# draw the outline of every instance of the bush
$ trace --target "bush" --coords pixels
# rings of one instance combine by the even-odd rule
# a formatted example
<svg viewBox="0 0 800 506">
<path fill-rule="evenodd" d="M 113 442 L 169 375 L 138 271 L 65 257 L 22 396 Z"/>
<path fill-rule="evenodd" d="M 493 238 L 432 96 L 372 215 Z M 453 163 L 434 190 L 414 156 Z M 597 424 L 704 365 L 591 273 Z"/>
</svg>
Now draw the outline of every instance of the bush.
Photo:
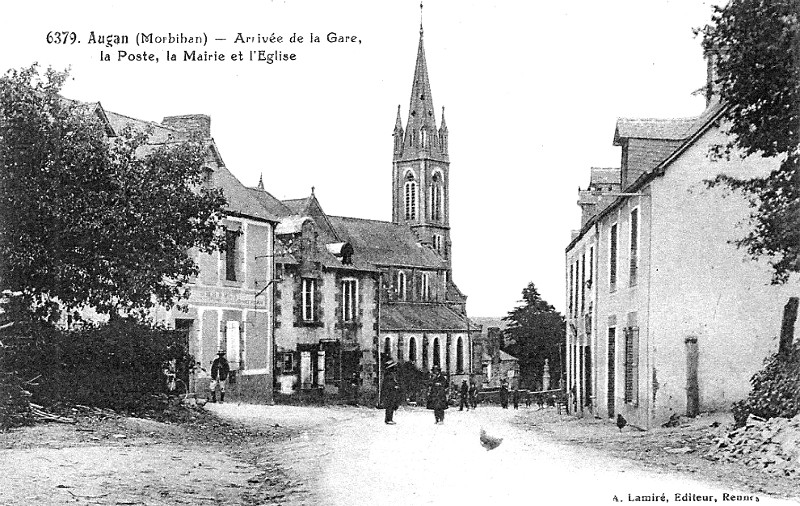
<svg viewBox="0 0 800 506">
<path fill-rule="evenodd" d="M 751 414 L 764 418 L 782 417 L 791 418 L 800 413 L 800 351 L 796 342 L 789 354 L 774 354 L 766 360 L 764 368 L 757 372 L 751 379 L 752 389 L 747 398 L 733 404 L 732 410 L 736 427 L 745 425 L 747 418 Z"/>
<path fill-rule="evenodd" d="M 33 420 L 29 402 L 30 393 L 25 390 L 25 386 L 16 373 L 12 371 L 7 371 L 0 367 L 0 430 L 31 424 Z M 4 361 L 0 355 L 0 362 Z"/>
<path fill-rule="evenodd" d="M 47 406 L 62 402 L 133 412 L 155 409 L 161 405 L 166 387 L 164 369 L 168 360 L 177 359 L 179 376 L 186 376 L 188 364 L 192 363 L 185 334 L 125 319 L 117 319 L 99 327 L 72 331 L 60 330 L 45 324 L 37 323 L 14 327 L 12 334 L 3 336 L 4 341 L 13 343 L 6 366 L 17 373 L 23 381 L 38 378 L 30 388 L 33 402 Z"/>
</svg>

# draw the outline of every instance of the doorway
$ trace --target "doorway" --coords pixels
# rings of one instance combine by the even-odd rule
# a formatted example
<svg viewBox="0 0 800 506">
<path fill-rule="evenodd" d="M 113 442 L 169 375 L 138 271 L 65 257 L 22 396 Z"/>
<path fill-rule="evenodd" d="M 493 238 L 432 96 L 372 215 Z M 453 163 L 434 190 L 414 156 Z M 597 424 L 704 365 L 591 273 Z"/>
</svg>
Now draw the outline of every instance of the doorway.
<svg viewBox="0 0 800 506">
<path fill-rule="evenodd" d="M 609 418 L 613 418 L 615 414 L 615 336 L 616 328 L 611 326 L 608 330 L 608 348 L 607 371 L 608 380 L 607 389 L 607 409 Z"/>
</svg>

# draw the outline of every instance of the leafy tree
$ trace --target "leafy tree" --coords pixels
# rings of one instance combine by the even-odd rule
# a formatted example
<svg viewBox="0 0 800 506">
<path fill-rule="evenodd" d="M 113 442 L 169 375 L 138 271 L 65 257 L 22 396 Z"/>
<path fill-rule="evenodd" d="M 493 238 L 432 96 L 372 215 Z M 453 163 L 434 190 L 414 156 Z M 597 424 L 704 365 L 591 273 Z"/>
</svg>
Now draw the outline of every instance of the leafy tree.
<svg viewBox="0 0 800 506">
<path fill-rule="evenodd" d="M 736 151 L 743 156 L 756 155 L 781 158 L 781 165 L 765 177 L 742 179 L 721 175 L 709 182 L 710 186 L 724 184 L 743 193 L 751 205 L 752 229 L 737 243 L 755 258 L 767 256 L 773 269 L 773 283 L 785 283 L 792 272 L 800 272 L 800 132 L 800 0 L 731 0 L 726 6 L 714 8 L 711 24 L 702 29 L 704 50 L 716 57 L 716 86 L 722 100 L 729 105 L 725 113 L 732 140 L 726 145 L 717 147 L 715 154 L 729 156 Z"/>
<path fill-rule="evenodd" d="M 56 300 L 67 310 L 88 305 L 103 313 L 131 312 L 160 304 L 168 306 L 187 294 L 186 284 L 199 268 L 187 252 L 194 248 L 206 252 L 225 245 L 219 224 L 226 202 L 220 190 L 203 188 L 203 166 L 209 149 L 200 139 L 157 146 L 147 144 L 148 134 L 126 130 L 110 138 L 92 106 L 68 100 L 58 94 L 68 74 L 49 69 L 42 74 L 35 65 L 26 69 L 8 71 L 0 80 L 0 232 L 0 288 L 21 292 L 33 304 Z"/>
<path fill-rule="evenodd" d="M 560 379 L 561 363 L 561 350 L 565 340 L 565 321 L 563 316 L 541 297 L 532 281 L 522 290 L 522 304 L 511 311 L 502 319 L 509 323 L 504 332 L 507 342 L 512 343 L 506 346 L 505 351 L 519 358 L 521 381 L 530 388 L 538 385 L 542 378 L 545 359 L 549 361 L 552 387 L 557 385 Z"/>
</svg>

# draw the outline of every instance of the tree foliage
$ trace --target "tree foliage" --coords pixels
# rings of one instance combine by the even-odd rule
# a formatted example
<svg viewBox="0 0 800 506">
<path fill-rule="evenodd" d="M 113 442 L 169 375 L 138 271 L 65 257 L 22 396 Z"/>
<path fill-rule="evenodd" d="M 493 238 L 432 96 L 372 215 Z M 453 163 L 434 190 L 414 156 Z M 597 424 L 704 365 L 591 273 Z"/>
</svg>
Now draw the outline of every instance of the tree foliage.
<svg viewBox="0 0 800 506">
<path fill-rule="evenodd" d="M 565 341 L 565 321 L 563 316 L 541 297 L 532 281 L 522 290 L 522 304 L 511 311 L 502 319 L 509 323 L 504 332 L 506 342 L 510 343 L 505 350 L 519 359 L 522 382 L 532 388 L 541 381 L 545 359 L 549 361 L 551 385 L 555 386 L 560 379 L 561 361 L 561 349 Z"/>
<path fill-rule="evenodd" d="M 127 129 L 112 137 L 93 106 L 68 100 L 59 95 L 67 74 L 49 69 L 42 74 L 36 66 L 10 71 L 0 78 L 0 222 L 0 287 L 24 293 L 31 301 L 58 300 L 66 309 L 89 305 L 104 313 L 142 309 L 158 304 L 170 306 L 178 299 L 187 295 L 186 284 L 199 268 L 188 253 L 193 248 L 208 252 L 225 244 L 219 225 L 225 203 L 221 190 L 203 188 L 203 168 L 209 148 L 200 139 L 156 146 L 148 144 L 148 134 Z"/>
<path fill-rule="evenodd" d="M 800 270 L 800 0 L 731 0 L 725 7 L 716 7 L 710 24 L 701 30 L 705 52 L 715 55 L 717 78 L 715 84 L 722 100 L 729 105 L 725 113 L 732 141 L 726 145 L 718 147 L 717 154 L 729 155 L 735 151 L 744 156 L 754 155 L 781 158 L 781 165 L 765 177 L 741 179 L 720 175 L 709 184 L 725 184 L 743 193 L 751 205 L 752 228 L 738 243 L 755 258 L 766 256 L 773 268 L 773 283 L 785 282 L 791 273 Z"/>
</svg>

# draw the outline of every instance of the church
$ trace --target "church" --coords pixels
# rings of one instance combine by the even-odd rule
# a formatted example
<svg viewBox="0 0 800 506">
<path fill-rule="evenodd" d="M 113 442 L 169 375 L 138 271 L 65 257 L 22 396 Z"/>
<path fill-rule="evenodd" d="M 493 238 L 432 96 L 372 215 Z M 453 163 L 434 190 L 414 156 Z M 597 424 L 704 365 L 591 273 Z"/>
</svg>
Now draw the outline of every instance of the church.
<svg viewBox="0 0 800 506">
<path fill-rule="evenodd" d="M 407 120 L 404 127 L 399 106 L 393 133 L 392 196 L 392 222 L 327 215 L 314 193 L 296 200 L 278 200 L 264 189 L 263 181 L 249 190 L 270 216 L 276 216 L 274 265 L 276 276 L 273 282 L 276 401 L 282 398 L 363 395 L 371 398 L 378 391 L 385 359 L 409 362 L 424 373 L 438 365 L 456 385 L 473 374 L 473 338 L 480 330 L 466 316 L 466 298 L 453 281 L 450 231 L 448 131 L 443 111 L 438 129 L 420 26 L 420 35 Z"/>
</svg>

